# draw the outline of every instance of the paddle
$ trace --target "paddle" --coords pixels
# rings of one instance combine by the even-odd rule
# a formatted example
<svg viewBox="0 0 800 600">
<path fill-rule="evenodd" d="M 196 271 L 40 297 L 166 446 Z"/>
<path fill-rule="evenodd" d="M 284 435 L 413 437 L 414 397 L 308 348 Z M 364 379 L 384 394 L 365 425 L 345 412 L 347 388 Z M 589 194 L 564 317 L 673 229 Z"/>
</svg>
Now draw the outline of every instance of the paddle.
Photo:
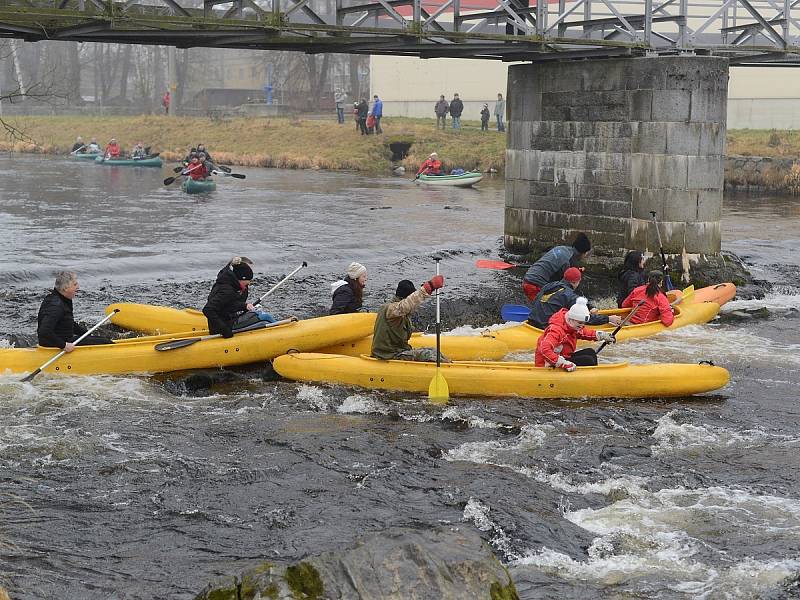
<svg viewBox="0 0 800 600">
<path fill-rule="evenodd" d="M 661 237 L 657 219 L 656 216 L 656 211 L 650 211 L 654 224 L 657 234 L 660 250 L 662 260 L 662 264 L 665 280 L 665 284 L 668 291 L 673 289 L 673 285 L 669 274 Z"/>
<path fill-rule="evenodd" d="M 57 360 L 66 353 L 66 350 L 62 350 L 26 377 L 20 380 L 22 382 L 30 382 L 44 369 Z M 111 313 L 105 316 L 104 318 L 73 342 L 74 345 L 77 345 L 99 327 L 114 316 L 121 309 L 114 309 Z"/>
<path fill-rule="evenodd" d="M 476 267 L 480 268 L 502 270 L 513 268 L 528 268 L 532 265 L 526 264 L 513 264 L 502 261 L 481 259 L 476 261 Z"/>
<path fill-rule="evenodd" d="M 149 154 L 139 157 L 134 157 L 131 159 L 136 160 L 145 160 L 155 158 L 159 156 L 161 152 L 156 152 L 158 153 Z"/>
<path fill-rule="evenodd" d="M 157 351 L 168 351 L 186 347 L 201 341 L 223 337 L 222 334 L 213 334 L 192 338 L 186 338 L 164 342 L 155 345 L 154 348 Z M 298 320 L 294 317 L 280 321 L 272 322 L 263 321 L 263 325 L 258 323 L 256 327 L 251 327 L 237 333 L 259 329 L 264 329 L 280 325 L 289 324 Z"/>
<path fill-rule="evenodd" d="M 86 146 L 85 144 L 70 152 L 71 155 L 73 155 L 79 152 L 83 149 L 87 147 Z"/>
<path fill-rule="evenodd" d="M 196 169 L 201 165 L 197 165 L 184 171 L 177 177 L 169 177 L 164 180 L 163 183 L 166 186 L 168 186 L 175 182 L 178 178 L 186 176 L 187 174 Z"/>
<path fill-rule="evenodd" d="M 299 271 L 303 268 L 307 267 L 307 262 L 303 261 L 303 263 L 293 271 L 272 287 L 272 288 L 262 295 L 254 305 L 254 307 L 260 306 L 262 301 L 284 283 Z"/>
<path fill-rule="evenodd" d="M 620 330 L 632 317 L 636 312 L 640 306 L 641 306 L 645 303 L 646 299 L 644 299 L 631 309 L 631 310 L 622 321 L 614 330 L 611 335 L 615 337 Z M 604 341 L 599 347 L 596 351 L 597 355 L 610 342 Z"/>
<path fill-rule="evenodd" d="M 245 179 L 246 175 L 244 174 L 234 173 L 215 170 L 212 170 L 211 174 L 240 179 Z"/>
<path fill-rule="evenodd" d="M 231 173 L 232 169 L 229 167 L 222 165 L 217 165 L 218 168 L 223 171 L 227 173 Z"/>
<path fill-rule="evenodd" d="M 439 291 L 437 288 L 436 293 L 436 372 L 429 385 L 429 389 L 428 396 L 430 401 L 437 404 L 446 404 L 449 398 L 449 388 L 446 380 L 441 372 L 441 357 L 440 350 L 441 346 L 440 305 L 440 300 Z M 439 263 L 440 259 L 436 257 L 436 274 L 439 275 Z"/>
</svg>

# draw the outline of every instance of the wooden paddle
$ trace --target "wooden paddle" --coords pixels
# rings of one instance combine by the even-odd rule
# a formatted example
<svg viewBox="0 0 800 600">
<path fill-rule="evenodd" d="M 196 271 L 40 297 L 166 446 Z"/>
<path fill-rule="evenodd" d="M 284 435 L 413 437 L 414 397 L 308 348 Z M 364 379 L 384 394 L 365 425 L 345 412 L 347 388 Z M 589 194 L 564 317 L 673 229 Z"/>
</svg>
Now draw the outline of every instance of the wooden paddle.
<svg viewBox="0 0 800 600">
<path fill-rule="evenodd" d="M 20 380 L 22 382 L 29 382 L 31 381 L 48 366 L 56 361 L 66 353 L 66 350 L 62 350 L 53 357 L 47 361 L 26 377 Z M 104 317 L 104 318 L 73 342 L 74 345 L 77 345 L 99 327 L 114 316 L 121 309 L 114 309 L 113 311 Z"/>
<path fill-rule="evenodd" d="M 434 376 L 429 385 L 428 397 L 431 402 L 437 404 L 446 404 L 449 399 L 449 386 L 441 371 L 441 357 L 440 350 L 441 346 L 440 305 L 440 300 L 439 291 L 437 288 L 436 292 L 436 371 Z M 439 275 L 439 263 L 440 259 L 436 257 L 436 275 Z"/>
<path fill-rule="evenodd" d="M 222 334 L 213 334 L 209 335 L 191 338 L 184 338 L 160 343 L 155 345 L 154 348 L 157 351 L 168 351 L 186 347 L 201 341 L 223 337 Z M 291 318 L 274 322 L 263 321 L 263 324 L 259 323 L 254 326 L 235 333 L 240 333 L 260 329 L 264 329 L 281 325 L 285 325 L 297 321 L 297 318 L 293 317 Z"/>
<path fill-rule="evenodd" d="M 476 261 L 476 267 L 480 268 L 502 270 L 513 268 L 528 268 L 532 265 L 526 264 L 513 264 L 502 261 L 481 259 Z"/>
</svg>

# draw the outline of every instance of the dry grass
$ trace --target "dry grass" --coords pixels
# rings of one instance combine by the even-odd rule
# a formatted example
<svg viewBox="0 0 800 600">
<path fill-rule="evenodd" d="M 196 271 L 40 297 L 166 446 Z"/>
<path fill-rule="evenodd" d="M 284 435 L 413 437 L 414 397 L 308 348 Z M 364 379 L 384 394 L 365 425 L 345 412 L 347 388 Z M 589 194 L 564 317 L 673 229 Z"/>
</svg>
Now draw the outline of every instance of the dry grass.
<svg viewBox="0 0 800 600">
<path fill-rule="evenodd" d="M 778 130 L 745 130 L 728 130 L 727 135 L 727 155 L 735 155 L 773 157 L 787 157 L 800 156 L 800 131 Z"/>
<path fill-rule="evenodd" d="M 168 160 L 176 160 L 184 156 L 188 148 L 202 141 L 217 160 L 223 163 L 244 166 L 310 169 L 353 170 L 375 172 L 387 169 L 391 155 L 387 142 L 398 138 L 414 141 L 409 158 L 402 164 L 411 169 L 435 149 L 448 165 L 486 170 L 491 167 L 501 171 L 504 162 L 505 136 L 492 131 L 483 134 L 472 128 L 459 132 L 435 130 L 434 120 L 384 119 L 384 136 L 362 136 L 356 132 L 352 120 L 340 126 L 335 121 L 291 118 L 240 118 L 223 120 L 202 118 L 172 118 L 160 116 L 115 117 L 18 117 L 13 122 L 31 141 L 0 141 L 0 150 L 41 153 L 67 153 L 79 134 L 87 141 L 94 135 L 102 145 L 115 136 L 124 148 L 129 148 L 140 139 Z"/>
</svg>

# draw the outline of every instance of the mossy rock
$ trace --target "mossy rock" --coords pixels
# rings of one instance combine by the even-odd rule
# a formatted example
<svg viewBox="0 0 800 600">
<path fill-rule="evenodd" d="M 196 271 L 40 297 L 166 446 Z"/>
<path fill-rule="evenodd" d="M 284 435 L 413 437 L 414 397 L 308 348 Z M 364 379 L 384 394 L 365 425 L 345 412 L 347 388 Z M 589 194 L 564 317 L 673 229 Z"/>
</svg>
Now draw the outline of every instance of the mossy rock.
<svg viewBox="0 0 800 600">
<path fill-rule="evenodd" d="M 309 563 L 305 562 L 301 562 L 295 565 L 289 566 L 286 570 L 285 578 L 293 595 L 296 600 L 316 600 L 322 597 L 324 591 L 324 587 L 319 573 L 315 567 Z"/>
<path fill-rule="evenodd" d="M 490 588 L 490 600 L 519 600 L 519 597 L 515 588 L 514 583 L 510 581 L 508 585 L 505 586 L 498 582 L 493 582 Z"/>
</svg>

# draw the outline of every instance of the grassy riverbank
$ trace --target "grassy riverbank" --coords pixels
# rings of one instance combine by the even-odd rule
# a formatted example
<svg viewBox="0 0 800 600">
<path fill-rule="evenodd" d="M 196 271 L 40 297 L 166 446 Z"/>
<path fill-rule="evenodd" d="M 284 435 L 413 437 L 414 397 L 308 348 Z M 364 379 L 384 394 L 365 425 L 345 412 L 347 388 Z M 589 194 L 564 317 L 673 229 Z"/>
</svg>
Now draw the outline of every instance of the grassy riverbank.
<svg viewBox="0 0 800 600">
<path fill-rule="evenodd" d="M 392 142 L 411 143 L 407 156 L 402 163 L 408 168 L 416 167 L 431 151 L 437 151 L 448 165 L 480 170 L 503 169 L 505 149 L 505 135 L 492 131 L 481 133 L 476 127 L 468 127 L 461 131 L 437 131 L 431 119 L 386 119 L 383 136 L 363 136 L 356 132 L 352 119 L 340 126 L 334 120 L 283 118 L 240 118 L 223 120 L 202 118 L 170 118 L 162 116 L 115 117 L 59 117 L 18 117 L 9 122 L 23 133 L 26 139 L 14 142 L 7 139 L 0 141 L 0 150 L 62 154 L 70 150 L 78 134 L 87 142 L 92 135 L 103 145 L 113 136 L 127 149 L 140 140 L 169 160 L 179 160 L 190 147 L 202 141 L 219 162 L 233 165 L 306 169 L 354 170 L 369 172 L 386 171 L 392 155 L 388 145 Z"/>
</svg>

